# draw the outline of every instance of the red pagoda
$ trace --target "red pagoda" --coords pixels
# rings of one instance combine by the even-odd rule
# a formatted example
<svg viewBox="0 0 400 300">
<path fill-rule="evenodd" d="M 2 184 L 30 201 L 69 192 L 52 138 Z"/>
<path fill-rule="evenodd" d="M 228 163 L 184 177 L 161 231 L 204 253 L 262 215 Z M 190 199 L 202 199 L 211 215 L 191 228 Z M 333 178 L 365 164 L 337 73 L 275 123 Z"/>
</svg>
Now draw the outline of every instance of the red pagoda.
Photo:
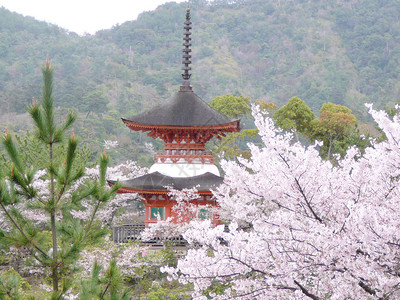
<svg viewBox="0 0 400 300">
<path fill-rule="evenodd" d="M 214 164 L 214 159 L 211 153 L 205 151 L 205 143 L 215 137 L 221 139 L 226 133 L 239 131 L 239 120 L 232 120 L 213 109 L 193 92 L 190 84 L 191 44 L 191 31 L 190 9 L 188 8 L 186 14 L 186 19 L 184 23 L 183 64 L 183 81 L 179 91 L 164 103 L 145 112 L 122 120 L 131 130 L 146 132 L 148 136 L 161 139 L 165 142 L 164 151 L 155 155 L 155 162 L 146 175 L 122 182 L 122 186 L 117 192 L 122 193 L 140 193 L 145 207 L 145 226 L 157 222 L 158 218 L 165 220 L 169 217 L 177 221 L 173 208 L 176 202 L 173 198 L 169 196 L 167 186 L 171 186 L 175 189 L 179 190 L 196 187 L 200 197 L 192 202 L 197 206 L 218 206 L 210 190 L 220 185 L 223 181 L 218 169 Z M 200 209 L 201 218 L 209 217 L 216 226 L 220 221 L 218 215 L 209 215 L 204 209 Z"/>
</svg>

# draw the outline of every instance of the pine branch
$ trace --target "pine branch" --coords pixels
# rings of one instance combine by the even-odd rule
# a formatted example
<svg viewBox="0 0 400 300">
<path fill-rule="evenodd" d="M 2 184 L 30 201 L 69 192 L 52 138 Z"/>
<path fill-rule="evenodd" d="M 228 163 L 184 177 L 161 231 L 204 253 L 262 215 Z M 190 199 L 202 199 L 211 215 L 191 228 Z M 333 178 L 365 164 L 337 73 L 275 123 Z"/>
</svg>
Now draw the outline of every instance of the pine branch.
<svg viewBox="0 0 400 300">
<path fill-rule="evenodd" d="M 12 140 L 12 138 L 10 134 L 6 133 L 6 134 L 3 139 L 3 144 L 5 147 L 6 151 L 10 158 L 14 166 L 19 172 L 24 173 L 25 173 L 25 171 L 22 165 L 20 158 L 18 154 L 18 151 L 15 145 Z"/>
<path fill-rule="evenodd" d="M 47 136 L 45 136 L 46 129 L 45 131 L 45 126 L 42 113 L 40 109 L 39 110 L 39 106 L 36 102 L 35 104 L 31 106 L 28 110 L 28 111 L 32 118 L 38 131 L 37 134 L 38 138 L 46 143 L 50 142 Z"/>
<path fill-rule="evenodd" d="M 72 136 L 69 141 L 68 146 L 66 163 L 65 164 L 65 169 L 62 180 L 62 186 L 59 192 L 56 200 L 55 205 L 58 205 L 59 201 L 60 201 L 62 196 L 64 193 L 67 186 L 69 185 L 70 181 L 70 175 L 72 168 L 72 164 L 75 156 L 75 152 L 77 147 L 77 143 L 74 137 L 75 136 Z"/>
<path fill-rule="evenodd" d="M 76 119 L 76 115 L 70 112 L 67 115 L 67 117 L 63 124 L 60 126 L 58 132 L 61 134 L 65 133 L 72 125 L 75 121 Z"/>
<path fill-rule="evenodd" d="M 17 220 L 14 220 L 5 207 L 2 201 L 0 201 L 0 205 L 2 209 L 5 213 L 9 219 L 14 225 L 17 230 L 31 243 L 33 247 L 41 253 L 44 257 L 49 258 L 49 256 L 40 248 L 30 239 L 27 236 L 22 227 L 20 227 L 16 221 Z"/>
<path fill-rule="evenodd" d="M 52 95 L 53 87 L 53 73 L 54 69 L 51 65 L 48 56 L 44 67 L 42 67 L 43 80 L 44 82 L 42 91 L 43 97 L 43 103 L 42 107 L 44 111 L 46 122 L 45 121 L 46 126 L 45 130 L 46 130 L 48 137 L 48 142 L 53 144 L 53 136 L 56 130 L 54 122 L 53 99 Z"/>
</svg>

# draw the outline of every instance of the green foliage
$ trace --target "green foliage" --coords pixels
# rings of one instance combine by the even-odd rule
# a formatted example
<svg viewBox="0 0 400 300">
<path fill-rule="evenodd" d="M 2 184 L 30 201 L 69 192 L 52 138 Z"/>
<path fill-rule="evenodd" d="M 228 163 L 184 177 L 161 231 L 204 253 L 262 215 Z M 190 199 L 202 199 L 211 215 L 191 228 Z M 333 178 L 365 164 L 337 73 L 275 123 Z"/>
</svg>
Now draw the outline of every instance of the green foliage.
<svg viewBox="0 0 400 300">
<path fill-rule="evenodd" d="M 168 266 L 175 267 L 176 267 L 178 260 L 173 250 L 174 244 L 174 242 L 165 241 L 164 244 L 164 246 L 160 254 L 161 255 L 163 259 L 163 263 Z"/>
<path fill-rule="evenodd" d="M 79 298 L 83 300 L 100 299 L 126 300 L 130 299 L 130 295 L 128 289 L 123 288 L 123 284 L 121 275 L 116 265 L 116 260 L 111 261 L 109 267 L 101 278 L 100 273 L 102 267 L 96 263 L 94 264 L 91 278 L 86 280 L 82 280 L 80 285 Z"/>
<path fill-rule="evenodd" d="M 245 144 L 248 140 L 253 139 L 257 136 L 258 131 L 255 129 L 244 129 L 239 132 L 229 133 L 219 142 L 215 143 L 212 150 L 218 162 L 222 153 L 226 159 L 235 159 L 240 156 L 248 158 L 249 154 L 249 151 L 244 149 L 243 144 Z M 248 97 L 229 95 L 219 96 L 212 100 L 210 106 L 214 108 L 214 109 L 230 118 L 235 119 L 242 118 L 246 119 L 250 114 L 251 110 L 250 105 L 252 100 Z M 258 101 L 259 104 L 262 104 L 264 109 L 272 109 L 275 107 L 263 101 Z"/>
<path fill-rule="evenodd" d="M 344 6 L 337 9 L 333 14 L 336 24 L 335 28 L 345 43 L 346 49 L 351 62 L 361 76 L 358 88 L 364 93 L 368 95 L 370 99 L 379 99 L 378 101 L 382 103 L 388 102 L 393 99 L 393 95 L 389 90 L 397 85 L 392 77 L 393 72 L 398 72 L 398 67 L 394 67 L 395 61 L 397 61 L 397 55 L 391 54 L 398 51 L 399 33 L 399 22 L 393 22 L 395 17 L 399 12 L 399 7 L 397 1 L 388 1 L 383 5 L 379 2 L 362 1 L 354 3 L 351 8 Z"/>
<path fill-rule="evenodd" d="M 389 117 L 393 118 L 394 116 L 399 114 L 400 110 L 400 101 L 395 102 L 397 103 L 391 103 L 386 107 L 385 111 L 389 116 Z"/>
<path fill-rule="evenodd" d="M 43 144 L 37 142 L 37 137 L 28 131 L 23 136 L 15 135 L 16 148 L 20 154 L 20 158 L 23 164 L 30 168 L 31 167 L 38 169 L 45 169 L 48 163 L 49 149 Z M 73 162 L 73 169 L 76 170 L 83 165 L 87 165 L 92 157 L 92 153 L 86 144 L 76 149 L 76 157 Z M 64 157 L 64 154 L 67 150 L 65 144 L 56 144 L 53 148 L 54 165 L 62 165 Z M 1 158 L 0 164 L 4 167 L 9 163 L 9 158 L 4 155 Z"/>
<path fill-rule="evenodd" d="M 211 294 L 218 295 L 224 295 L 226 289 L 232 288 L 231 287 L 231 283 L 222 283 L 218 281 L 213 281 L 215 282 L 212 282 L 211 286 L 204 291 L 204 294 L 210 299 L 214 297 L 211 297 Z"/>
<path fill-rule="evenodd" d="M 89 92 L 83 97 L 82 101 L 83 107 L 83 111 L 87 113 L 86 117 L 88 117 L 90 113 L 95 113 L 98 115 L 102 114 L 106 112 L 107 112 L 107 106 L 108 102 L 109 102 L 104 94 L 104 91 L 101 89 L 96 89 L 96 85 L 92 84 Z"/>
<path fill-rule="evenodd" d="M 256 104 L 260 106 L 260 108 L 262 111 L 266 111 L 269 114 L 271 114 L 275 112 L 278 108 L 279 107 L 275 104 L 271 102 L 267 102 L 262 100 L 258 100 L 257 99 Z"/>
<path fill-rule="evenodd" d="M 355 126 L 357 123 L 356 117 L 352 114 L 350 109 L 344 106 L 331 103 L 327 103 L 322 106 L 320 113 L 320 120 L 325 126 L 329 130 L 330 134 L 334 134 L 339 136 L 344 134 L 345 131 L 350 128 Z"/>
<path fill-rule="evenodd" d="M 249 114 L 251 110 L 250 107 L 250 98 L 248 97 L 228 95 L 219 96 L 211 101 L 210 106 L 222 114 L 230 118 L 234 118 L 236 119 Z"/>
<path fill-rule="evenodd" d="M 211 105 L 212 107 L 221 113 L 231 118 L 236 118 L 243 117 L 242 124 L 248 123 L 246 126 L 251 128 L 243 129 L 239 132 L 228 133 L 221 141 L 215 142 L 211 149 L 215 157 L 217 165 L 221 158 L 228 159 L 236 159 L 239 157 L 250 158 L 250 152 L 245 145 L 249 142 L 258 142 L 258 130 L 254 128 L 254 125 L 250 116 L 251 109 L 250 107 L 251 101 L 249 97 L 227 95 L 219 96 L 212 100 Z M 261 110 L 269 114 L 277 110 L 277 106 L 273 103 L 260 100 L 256 100 L 255 103 L 260 106 Z"/>
<path fill-rule="evenodd" d="M 110 189 L 106 188 L 105 174 L 109 158 L 104 154 L 99 158 L 100 171 L 99 180 L 95 182 L 88 181 L 77 190 L 69 190 L 84 174 L 84 160 L 78 160 L 78 144 L 73 132 L 69 139 L 63 138 L 76 118 L 72 113 L 68 114 L 64 122 L 56 122 L 54 111 L 53 88 L 53 69 L 48 59 L 42 70 L 44 83 L 42 105 L 35 101 L 29 110 L 36 128 L 35 134 L 37 147 L 29 140 L 29 136 L 24 140 L 26 148 L 17 147 L 10 134 L 6 134 L 2 140 L 9 159 L 5 163 L 6 167 L 0 179 L 0 206 L 8 221 L 8 225 L 12 228 L 10 232 L 2 232 L 0 243 L 4 246 L 14 246 L 19 249 L 27 249 L 28 255 L 49 273 L 53 286 L 53 298 L 58 299 L 65 294 L 72 284 L 72 276 L 76 270 L 75 262 L 84 248 L 97 242 L 106 234 L 106 229 L 102 229 L 95 221 L 96 211 L 112 198 L 119 186 L 114 186 Z M 70 210 L 79 208 L 83 199 L 91 201 L 93 208 L 92 213 L 85 222 L 72 218 Z M 32 208 L 48 217 L 47 222 L 40 226 L 35 225 L 26 214 L 28 208 Z M 38 166 L 48 172 L 44 178 L 36 178 Z M 36 161 L 32 158 L 35 154 L 44 159 Z M 25 152 L 30 152 L 30 146 L 34 146 L 29 154 L 21 154 L 21 149 Z M 61 145 L 58 154 L 56 145 Z M 44 229 L 48 230 L 49 234 L 45 234 Z M 60 155 L 56 160 L 55 153 Z M 45 178 L 48 182 L 41 182 Z M 44 149 L 43 153 L 37 153 Z M 111 287 L 110 291 L 116 291 Z M 35 183 L 39 184 L 36 188 Z"/>
<path fill-rule="evenodd" d="M 175 281 L 167 281 L 167 274 L 160 271 L 160 266 L 176 266 L 177 262 L 177 255 L 174 250 L 173 244 L 167 244 L 162 248 L 150 248 L 146 250 L 146 255 L 142 256 L 139 252 L 138 260 L 143 262 L 138 264 L 129 271 L 130 275 L 125 275 L 127 283 L 130 287 L 133 298 L 142 299 L 190 299 L 190 292 L 193 288 L 191 284 L 182 285 Z"/>
<path fill-rule="evenodd" d="M 296 97 L 294 97 L 289 100 L 288 104 L 285 105 L 280 108 L 274 113 L 273 117 L 275 121 L 278 126 L 285 130 L 294 130 L 300 133 L 304 134 L 308 129 L 310 123 L 314 118 L 314 114 L 304 101 Z"/>
<path fill-rule="evenodd" d="M 344 106 L 331 103 L 325 103 L 320 110 L 320 120 L 316 119 L 311 122 L 308 135 L 314 140 L 324 141 L 320 151 L 323 157 L 330 159 L 332 153 L 337 153 L 344 154 L 348 147 L 353 144 L 347 144 L 357 136 L 360 137 L 360 134 L 357 129 L 357 122 L 356 117 L 352 114 L 350 109 Z"/>
<path fill-rule="evenodd" d="M 165 299 L 176 300 L 193 299 L 190 295 L 190 291 L 186 288 L 174 288 L 168 287 L 166 288 L 156 284 L 150 288 L 150 292 L 149 292 L 145 295 L 145 299 L 148 300 L 154 300 Z"/>
<path fill-rule="evenodd" d="M 272 99 L 281 107 L 292 94 L 304 99 L 312 110 L 317 111 L 326 101 L 349 107 L 359 119 L 366 116 L 363 102 L 375 102 L 381 107 L 399 97 L 400 87 L 398 77 L 399 72 L 400 34 L 399 8 L 397 0 L 379 1 L 330 1 L 329 5 L 320 1 L 205 1 L 191 1 L 193 26 L 193 69 L 192 84 L 196 93 L 206 101 L 223 94 L 246 95 L 253 99 Z M 179 88 L 180 80 L 181 36 L 176 34 L 176 28 L 183 26 L 186 4 L 168 3 L 158 7 L 155 11 L 142 13 L 137 19 L 99 32 L 95 35 L 81 37 L 52 25 L 0 9 L 0 107 L 5 119 L 13 112 L 22 113 L 33 96 L 41 95 L 38 77 L 40 58 L 47 54 L 51 55 L 56 66 L 55 106 L 74 109 L 82 120 L 74 124 L 76 133 L 89 143 L 92 152 L 101 153 L 104 139 L 118 140 L 123 149 L 113 160 L 119 162 L 129 158 L 138 159 L 146 154 L 136 136 L 123 128 L 119 117 L 129 117 L 163 101 Z M 15 127 L 25 130 L 17 118 L 12 118 Z M 111 110 L 119 112 L 116 116 Z"/>
<path fill-rule="evenodd" d="M 305 137 L 311 142 L 322 141 L 323 145 L 319 149 L 321 156 L 327 159 L 332 159 L 332 154 L 336 153 L 344 156 L 349 146 L 356 145 L 361 151 L 370 145 L 368 135 L 364 137 L 358 128 L 358 122 L 356 118 L 352 113 L 350 109 L 342 105 L 327 103 L 323 104 L 320 110 L 320 118 L 314 118 L 314 115 L 304 101 L 294 96 L 288 104 L 280 108 L 274 113 L 273 118 L 278 126 L 285 130 L 293 130 L 298 141 L 297 131 Z"/>
<path fill-rule="evenodd" d="M 6 299 L 15 300 L 24 299 L 28 299 L 26 292 L 32 288 L 29 284 L 26 279 L 22 278 L 14 269 L 10 268 L 9 270 L 0 274 L 0 299 Z"/>
<path fill-rule="evenodd" d="M 232 159 L 236 159 L 239 157 L 249 158 L 250 154 L 249 150 L 245 148 L 242 144 L 252 140 L 253 141 L 257 140 L 258 133 L 258 129 L 244 129 L 239 132 L 231 133 L 227 134 L 217 145 L 213 150 L 213 152 L 218 159 L 221 154 L 224 154 L 224 158 L 232 160 Z"/>
</svg>

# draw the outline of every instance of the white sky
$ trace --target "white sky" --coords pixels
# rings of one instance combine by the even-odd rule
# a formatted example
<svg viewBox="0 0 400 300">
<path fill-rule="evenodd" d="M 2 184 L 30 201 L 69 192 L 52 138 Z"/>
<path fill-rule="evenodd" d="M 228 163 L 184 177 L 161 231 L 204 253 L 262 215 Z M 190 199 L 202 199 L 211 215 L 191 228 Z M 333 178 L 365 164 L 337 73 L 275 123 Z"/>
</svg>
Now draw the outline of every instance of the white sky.
<svg viewBox="0 0 400 300">
<path fill-rule="evenodd" d="M 70 31 L 75 32 L 81 35 L 85 33 L 93 34 L 97 31 L 103 29 L 109 29 L 114 25 L 123 23 L 127 21 L 135 20 L 141 12 L 154 10 L 160 5 L 167 2 L 186 2 L 186 0 L 96 0 L 4 0 L 0 0 L 0 5 L 11 11 L 16 12 L 25 16 L 31 16 L 38 20 L 45 21 L 49 23 L 55 24 Z"/>
</svg>

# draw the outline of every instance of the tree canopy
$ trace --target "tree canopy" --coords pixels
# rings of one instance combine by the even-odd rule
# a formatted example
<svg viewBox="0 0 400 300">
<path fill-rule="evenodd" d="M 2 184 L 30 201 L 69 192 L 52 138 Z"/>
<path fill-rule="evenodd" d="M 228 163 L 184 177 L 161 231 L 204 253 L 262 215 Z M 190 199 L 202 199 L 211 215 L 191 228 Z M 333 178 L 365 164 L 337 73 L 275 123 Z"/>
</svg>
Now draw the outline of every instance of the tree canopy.
<svg viewBox="0 0 400 300">
<path fill-rule="evenodd" d="M 223 96 L 219 96 L 215 98 L 211 101 L 210 106 L 219 112 L 230 118 L 236 119 L 249 114 L 251 110 L 250 105 L 251 101 L 249 97 L 239 96 L 235 96 L 228 94 Z"/>
<path fill-rule="evenodd" d="M 296 97 L 294 97 L 289 100 L 288 104 L 284 105 L 275 112 L 273 116 L 278 126 L 285 130 L 293 130 L 303 134 L 309 129 L 310 123 L 314 118 L 314 114 L 304 101 Z"/>
</svg>

